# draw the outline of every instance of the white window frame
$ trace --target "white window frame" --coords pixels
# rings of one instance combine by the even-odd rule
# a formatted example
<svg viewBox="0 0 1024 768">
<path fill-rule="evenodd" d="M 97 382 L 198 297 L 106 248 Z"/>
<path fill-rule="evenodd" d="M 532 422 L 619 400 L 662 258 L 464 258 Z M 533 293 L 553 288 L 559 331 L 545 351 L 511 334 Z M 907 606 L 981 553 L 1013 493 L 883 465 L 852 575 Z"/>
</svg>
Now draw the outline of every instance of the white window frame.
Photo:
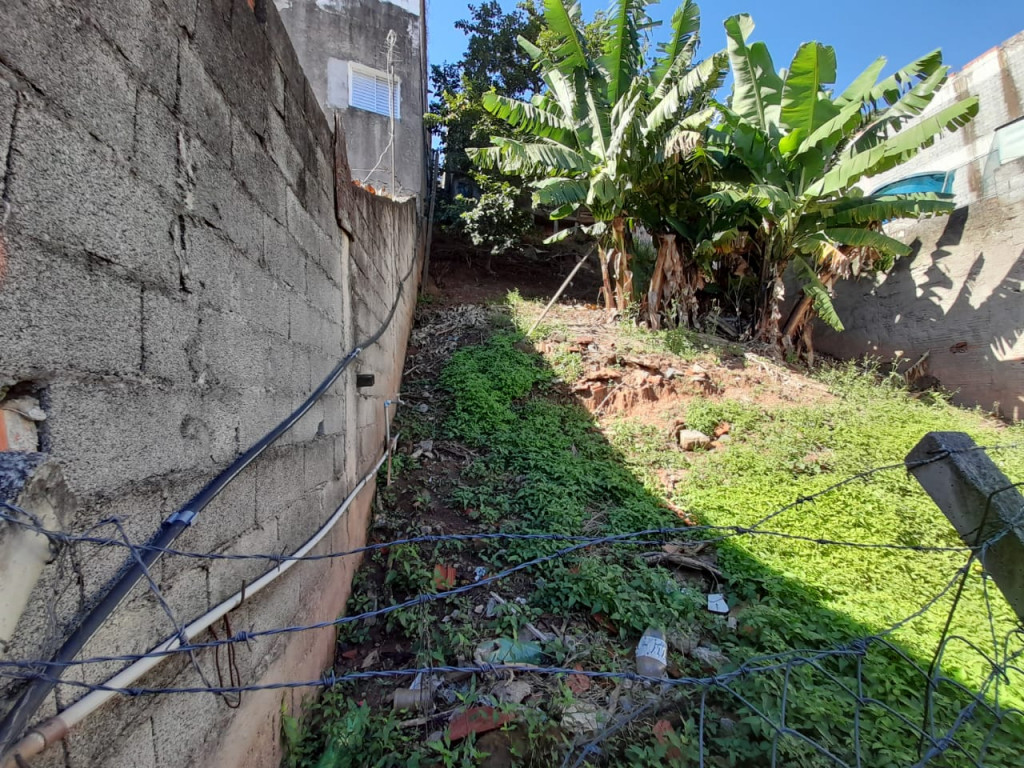
<svg viewBox="0 0 1024 768">
<path fill-rule="evenodd" d="M 998 127 L 995 131 L 995 143 L 999 156 L 1000 165 L 1005 164 L 1024 157 L 1024 118 L 1019 118 L 1015 120 Z"/>
<path fill-rule="evenodd" d="M 380 95 L 375 95 L 376 108 L 371 108 L 364 103 L 357 103 L 355 99 L 355 82 L 357 76 L 374 79 L 376 89 L 382 87 L 388 89 L 393 100 L 395 120 L 400 120 L 401 88 L 401 80 L 396 74 L 393 79 L 393 90 L 391 86 L 392 78 L 385 72 L 354 62 L 350 61 L 348 74 L 349 94 L 348 103 L 350 107 L 389 117 L 390 117 L 390 109 L 383 110 L 379 109 L 380 101 Z"/>
</svg>

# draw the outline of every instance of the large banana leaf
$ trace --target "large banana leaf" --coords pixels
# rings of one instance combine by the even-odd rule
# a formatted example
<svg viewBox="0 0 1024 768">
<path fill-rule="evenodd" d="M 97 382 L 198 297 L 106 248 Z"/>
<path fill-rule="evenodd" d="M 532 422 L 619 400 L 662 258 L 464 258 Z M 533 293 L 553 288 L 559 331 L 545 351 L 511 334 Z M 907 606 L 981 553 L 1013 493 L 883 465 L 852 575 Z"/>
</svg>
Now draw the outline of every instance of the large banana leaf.
<svg viewBox="0 0 1024 768">
<path fill-rule="evenodd" d="M 645 7 L 650 0 L 616 0 L 610 18 L 610 34 L 604 39 L 603 52 L 599 63 L 607 77 L 607 102 L 613 104 L 623 96 L 633 83 L 643 62 L 643 55 L 639 30 L 640 25 L 647 20 Z"/>
<path fill-rule="evenodd" d="M 796 153 L 815 152 L 823 158 L 830 156 L 835 149 L 861 122 L 861 105 L 855 102 L 846 105 L 832 118 L 819 126 L 802 141 Z"/>
<path fill-rule="evenodd" d="M 931 145 L 938 134 L 945 130 L 954 131 L 966 124 L 978 113 L 978 97 L 972 97 L 951 105 L 905 129 L 867 151 L 845 158 L 808 189 L 808 194 L 826 196 L 840 191 L 854 184 L 862 177 L 881 173 L 904 162 L 923 148 Z"/>
<path fill-rule="evenodd" d="M 714 192 L 701 198 L 701 202 L 714 207 L 739 203 L 747 203 L 760 208 L 773 208 L 777 210 L 791 210 L 797 207 L 796 200 L 785 190 L 769 184 L 755 184 L 746 186 L 725 182 L 716 182 L 711 185 Z"/>
<path fill-rule="evenodd" d="M 886 63 L 887 59 L 883 56 L 878 58 L 861 73 L 834 101 L 837 106 L 842 107 L 852 103 L 860 105 L 867 99 Z"/>
<path fill-rule="evenodd" d="M 585 201 L 587 196 L 588 186 L 586 182 L 576 179 L 555 178 L 539 181 L 534 186 L 534 205 L 553 206 L 560 208 L 571 205 L 577 207 Z"/>
<path fill-rule="evenodd" d="M 573 126 L 559 116 L 528 103 L 492 92 L 483 94 L 482 103 L 485 110 L 517 129 L 541 138 L 551 139 L 559 143 L 569 145 L 573 140 Z"/>
<path fill-rule="evenodd" d="M 953 202 L 940 199 L 929 193 L 905 195 L 869 196 L 857 199 L 846 199 L 823 205 L 818 212 L 827 219 L 828 225 L 838 225 L 879 222 L 903 218 L 918 218 L 951 213 L 955 207 Z"/>
<path fill-rule="evenodd" d="M 731 17 L 724 22 L 728 40 L 727 50 L 732 65 L 734 81 L 731 109 L 744 119 L 753 122 L 765 132 L 770 133 L 771 125 L 777 121 L 776 117 L 781 100 L 783 81 L 776 71 L 769 52 L 763 41 L 748 45 L 747 41 L 755 26 L 749 14 L 742 14 Z"/>
<path fill-rule="evenodd" d="M 718 52 L 700 63 L 686 74 L 657 101 L 649 111 L 641 132 L 645 137 L 660 129 L 669 120 L 677 117 L 680 111 L 696 99 L 699 94 L 710 94 L 720 86 L 726 75 L 726 53 Z"/>
<path fill-rule="evenodd" d="M 844 149 L 844 155 L 851 156 L 856 153 L 865 151 L 879 144 L 902 127 L 910 118 L 919 114 L 931 103 L 937 91 L 947 80 L 948 67 L 941 67 L 923 79 L 903 94 L 901 98 L 888 108 L 876 113 L 872 113 L 872 121 L 863 128 L 861 133 Z"/>
<path fill-rule="evenodd" d="M 894 105 L 912 85 L 915 80 L 921 80 L 926 78 L 942 67 L 942 57 L 940 49 L 936 49 L 898 71 L 873 87 L 862 101 L 872 106 L 877 106 L 880 101 L 890 106 Z"/>
<path fill-rule="evenodd" d="M 793 59 L 785 79 L 781 97 L 781 125 L 790 132 L 801 130 L 807 135 L 811 135 L 816 129 L 836 116 L 840 111 L 822 92 L 823 86 L 833 84 L 836 76 L 836 58 L 834 48 L 817 43 L 806 43 L 801 45 Z"/>
<path fill-rule="evenodd" d="M 844 327 L 835 309 L 827 289 L 821 282 L 811 265 L 804 259 L 798 255 L 793 258 L 794 271 L 801 283 L 802 291 L 812 299 L 814 308 L 820 318 L 833 329 L 837 331 L 843 331 Z"/>
<path fill-rule="evenodd" d="M 659 55 L 652 70 L 651 81 L 655 91 L 654 99 L 660 99 L 671 83 L 670 73 L 679 73 L 690 65 L 697 41 L 700 24 L 700 7 L 691 0 L 685 0 L 673 14 L 671 21 L 671 34 L 668 41 L 658 45 Z"/>
<path fill-rule="evenodd" d="M 821 243 L 828 243 L 839 246 L 868 247 L 881 252 L 905 256 L 911 252 L 910 247 L 897 240 L 877 231 L 861 227 L 851 227 L 847 228 L 835 227 L 808 235 L 799 241 L 799 245 L 805 247 L 808 242 L 815 241 Z"/>
<path fill-rule="evenodd" d="M 557 44 L 552 53 L 553 63 L 564 73 L 570 73 L 578 68 L 588 66 L 587 55 L 580 36 L 582 24 L 582 14 L 579 2 L 567 3 L 563 0 L 543 0 L 545 24 L 555 35 Z"/>
<path fill-rule="evenodd" d="M 470 158 L 481 167 L 500 171 L 504 173 L 539 176 L 556 174 L 561 175 L 569 175 L 589 172 L 591 166 L 582 155 L 564 146 L 552 143 L 526 143 L 508 138 L 492 137 L 493 147 L 467 149 Z"/>
</svg>

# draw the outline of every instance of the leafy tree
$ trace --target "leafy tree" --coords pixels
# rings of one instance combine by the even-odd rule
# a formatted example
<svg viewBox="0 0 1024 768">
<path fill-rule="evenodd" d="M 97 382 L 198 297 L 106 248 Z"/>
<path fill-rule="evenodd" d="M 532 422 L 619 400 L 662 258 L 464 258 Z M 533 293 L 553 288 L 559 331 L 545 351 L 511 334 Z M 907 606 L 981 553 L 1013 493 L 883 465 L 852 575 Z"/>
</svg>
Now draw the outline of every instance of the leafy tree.
<svg viewBox="0 0 1024 768">
<path fill-rule="evenodd" d="M 474 245 L 485 248 L 490 255 L 499 255 L 513 248 L 522 236 L 532 226 L 532 215 L 530 210 L 518 204 L 519 188 L 507 182 L 494 181 L 483 179 L 484 190 L 474 206 L 460 215 L 464 230 Z"/>
<path fill-rule="evenodd" d="M 670 40 L 648 61 L 646 32 L 653 26 L 646 12 L 647 0 L 621 0 L 587 33 L 579 4 L 556 0 L 544 0 L 542 47 L 521 37 L 519 42 L 543 77 L 545 89 L 525 101 L 492 91 L 484 95 L 482 106 L 520 135 L 494 135 L 490 147 L 467 150 L 469 155 L 480 167 L 532 179 L 535 204 L 553 207 L 552 219 L 566 218 L 585 206 L 596 222 L 583 228 L 599 240 L 606 307 L 624 309 L 633 296 L 630 237 L 631 212 L 641 180 L 650 175 L 660 176 L 691 153 L 711 119 L 710 96 L 724 79 L 726 64 L 724 51 L 694 65 L 700 22 L 698 5 L 686 0 L 672 18 Z"/>
<path fill-rule="evenodd" d="M 907 127 L 907 121 L 921 114 L 946 80 L 948 68 L 942 65 L 941 52 L 936 50 L 879 82 L 885 59 L 880 57 L 839 94 L 833 92 L 837 61 L 833 48 L 813 41 L 800 47 L 787 70 L 777 71 L 765 44 L 748 42 L 754 25 L 749 16 L 740 14 L 725 21 L 734 86 L 728 105 L 717 105 L 722 121 L 710 130 L 706 154 L 713 166 L 711 192 L 702 199 L 711 209 L 713 226 L 757 278 L 757 334 L 765 341 L 793 343 L 815 314 L 838 331 L 843 328 L 830 299 L 831 287 L 841 278 L 892 266 L 895 257 L 908 254 L 910 248 L 881 232 L 881 221 L 949 214 L 953 204 L 933 194 L 865 196 L 856 185 L 861 179 L 892 169 L 932 143 L 943 130 L 955 131 L 978 114 L 978 98 L 962 99 Z M 780 307 L 783 296 L 783 273 L 791 265 L 801 283 L 803 297 L 782 329 Z"/>
<path fill-rule="evenodd" d="M 483 94 L 491 90 L 511 96 L 537 91 L 543 82 L 527 60 L 519 54 L 516 41 L 521 34 L 533 38 L 541 32 L 539 18 L 530 4 L 522 4 L 510 13 L 505 13 L 497 0 L 485 0 L 479 5 L 469 5 L 470 19 L 457 21 L 455 26 L 468 36 L 467 51 L 459 62 L 432 66 L 431 80 L 436 97 L 431 106 L 428 125 L 441 136 L 446 169 L 465 173 L 472 170 L 464 149 L 483 140 L 494 132 L 505 129 L 484 110 L 481 103 Z"/>
</svg>

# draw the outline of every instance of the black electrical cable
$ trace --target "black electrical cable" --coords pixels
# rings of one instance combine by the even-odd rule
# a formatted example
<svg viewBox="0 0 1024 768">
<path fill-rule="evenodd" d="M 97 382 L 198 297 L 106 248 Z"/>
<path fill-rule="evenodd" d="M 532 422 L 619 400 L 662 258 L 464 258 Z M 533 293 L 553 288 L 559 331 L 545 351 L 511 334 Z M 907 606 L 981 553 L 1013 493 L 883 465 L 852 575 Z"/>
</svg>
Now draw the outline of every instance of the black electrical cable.
<svg viewBox="0 0 1024 768">
<path fill-rule="evenodd" d="M 292 428 L 333 385 L 344 371 L 363 350 L 379 341 L 393 319 L 404 291 L 406 282 L 412 274 L 418 259 L 414 256 L 407 272 L 402 278 L 388 314 L 377 331 L 343 358 L 299 407 L 213 479 L 184 505 L 163 521 L 160 528 L 144 548 L 138 548 L 137 556 L 129 557 L 122 572 L 99 602 L 93 607 L 50 660 L 40 664 L 39 677 L 32 679 L 0 724 L 0 755 L 4 754 L 19 738 L 26 725 L 55 686 L 66 664 L 74 658 L 163 553 L 161 549 L 166 549 L 233 480 L 271 445 Z"/>
</svg>

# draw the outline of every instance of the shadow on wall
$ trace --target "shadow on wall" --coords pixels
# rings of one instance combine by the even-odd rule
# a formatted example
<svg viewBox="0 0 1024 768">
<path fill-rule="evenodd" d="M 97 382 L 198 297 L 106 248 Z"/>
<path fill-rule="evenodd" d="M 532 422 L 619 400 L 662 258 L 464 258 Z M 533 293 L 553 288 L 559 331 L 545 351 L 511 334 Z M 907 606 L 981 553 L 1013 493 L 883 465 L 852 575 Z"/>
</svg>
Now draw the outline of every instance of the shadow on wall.
<svg viewBox="0 0 1024 768">
<path fill-rule="evenodd" d="M 927 354 L 927 374 L 944 388 L 955 393 L 954 401 L 995 411 L 1012 420 L 1024 420 L 1024 205 L 1007 206 L 993 200 L 959 209 L 947 218 L 890 224 L 889 232 L 913 247 L 911 256 L 900 261 L 888 275 L 839 286 L 836 307 L 848 330 L 840 334 L 820 325 L 817 345 L 822 351 L 845 359 L 869 355 L 892 359 L 897 356 L 913 364 Z"/>
</svg>

